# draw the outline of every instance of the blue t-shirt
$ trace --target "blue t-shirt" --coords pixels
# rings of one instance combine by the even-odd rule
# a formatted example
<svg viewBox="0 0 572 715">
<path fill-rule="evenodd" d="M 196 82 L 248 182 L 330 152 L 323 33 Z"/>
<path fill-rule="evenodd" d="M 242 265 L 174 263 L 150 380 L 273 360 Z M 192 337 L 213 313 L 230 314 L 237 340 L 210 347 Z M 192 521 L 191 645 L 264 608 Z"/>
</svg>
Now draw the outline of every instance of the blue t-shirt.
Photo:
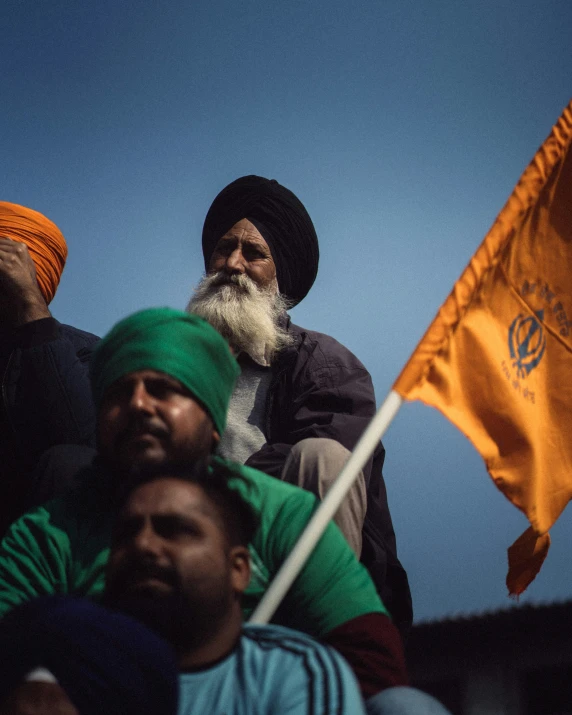
<svg viewBox="0 0 572 715">
<path fill-rule="evenodd" d="M 285 713 L 296 715 L 365 715 L 364 706 L 356 680 L 349 666 L 336 651 L 297 631 L 277 626 L 245 625 L 237 647 L 224 659 L 209 669 L 180 674 L 180 699 L 178 715 L 281 715 Z"/>
</svg>

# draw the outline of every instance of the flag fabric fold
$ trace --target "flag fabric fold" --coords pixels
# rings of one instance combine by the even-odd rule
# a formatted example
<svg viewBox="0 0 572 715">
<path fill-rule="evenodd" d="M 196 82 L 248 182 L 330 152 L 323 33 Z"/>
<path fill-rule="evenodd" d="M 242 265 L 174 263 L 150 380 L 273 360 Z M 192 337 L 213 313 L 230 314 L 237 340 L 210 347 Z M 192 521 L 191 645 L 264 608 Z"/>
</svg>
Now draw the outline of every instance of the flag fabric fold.
<svg viewBox="0 0 572 715">
<path fill-rule="evenodd" d="M 406 400 L 419 400 L 438 409 L 468 437 L 480 453 L 495 484 L 506 497 L 526 515 L 531 526 L 509 549 L 508 589 L 512 595 L 521 594 L 538 573 L 550 545 L 548 531 L 572 497 L 572 101 L 530 163 L 492 227 L 451 292 L 392 388 Z"/>
</svg>

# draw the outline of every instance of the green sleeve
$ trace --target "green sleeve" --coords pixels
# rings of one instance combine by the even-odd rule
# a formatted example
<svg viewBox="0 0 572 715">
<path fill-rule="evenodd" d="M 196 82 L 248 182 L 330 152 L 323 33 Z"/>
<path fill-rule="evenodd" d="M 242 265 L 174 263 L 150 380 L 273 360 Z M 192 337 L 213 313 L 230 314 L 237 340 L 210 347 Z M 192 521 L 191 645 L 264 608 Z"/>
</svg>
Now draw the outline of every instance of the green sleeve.
<svg viewBox="0 0 572 715">
<path fill-rule="evenodd" d="M 278 614 L 286 621 L 285 625 L 301 630 L 317 637 L 322 636 L 342 624 L 361 615 L 374 612 L 388 614 L 365 567 L 357 559 L 337 526 L 331 521 L 319 542 L 288 593 Z M 308 493 L 309 499 L 299 499 L 295 494 L 285 502 L 276 517 L 269 539 L 269 545 L 277 556 L 281 564 L 290 553 L 317 506 L 317 499 Z"/>
<path fill-rule="evenodd" d="M 94 489 L 89 484 L 76 493 L 52 500 L 45 505 L 29 512 L 13 523 L 0 545 L 0 617 L 16 605 L 41 595 L 60 594 L 72 594 L 97 598 L 101 595 L 104 585 L 104 572 L 109 553 L 113 516 L 110 510 Z"/>
<path fill-rule="evenodd" d="M 312 554 L 288 593 L 272 622 L 303 631 L 317 637 L 358 616 L 375 612 L 388 614 L 365 567 L 360 563 L 335 524 L 331 521 Z M 268 569 L 269 578 L 273 578 L 293 548 L 318 505 L 318 501 L 311 493 L 243 466 L 241 473 L 251 481 L 251 486 L 244 493 L 256 510 L 260 519 L 260 525 L 252 545 Z"/>
<path fill-rule="evenodd" d="M 26 514 L 12 524 L 0 545 L 0 617 L 15 606 L 34 597 L 67 591 L 67 575 L 70 556 L 70 547 L 69 538 L 63 530 L 51 526 L 49 510 L 42 506 Z"/>
</svg>

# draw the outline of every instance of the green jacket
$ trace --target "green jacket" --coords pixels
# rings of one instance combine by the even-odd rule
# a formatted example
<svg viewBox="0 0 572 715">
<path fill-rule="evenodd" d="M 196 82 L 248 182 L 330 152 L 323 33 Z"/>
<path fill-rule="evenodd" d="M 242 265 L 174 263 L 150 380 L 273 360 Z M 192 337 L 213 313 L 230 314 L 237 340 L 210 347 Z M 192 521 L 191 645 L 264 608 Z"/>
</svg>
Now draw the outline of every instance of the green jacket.
<svg viewBox="0 0 572 715">
<path fill-rule="evenodd" d="M 111 476 L 93 467 L 80 484 L 65 494 L 26 514 L 13 523 L 0 545 L 0 616 L 22 602 L 40 595 L 59 593 L 98 597 L 103 591 L 105 565 L 108 559 L 114 515 Z M 364 566 L 359 563 L 336 526 L 331 522 L 272 621 L 319 637 L 351 619 L 369 613 L 387 613 Z M 317 499 L 308 492 L 268 476 L 260 471 L 237 464 L 225 463 L 238 473 L 232 484 L 251 505 L 261 522 L 251 544 L 252 578 L 243 601 L 244 615 L 248 617 L 263 595 L 272 579 L 292 549 L 317 506 Z"/>
</svg>

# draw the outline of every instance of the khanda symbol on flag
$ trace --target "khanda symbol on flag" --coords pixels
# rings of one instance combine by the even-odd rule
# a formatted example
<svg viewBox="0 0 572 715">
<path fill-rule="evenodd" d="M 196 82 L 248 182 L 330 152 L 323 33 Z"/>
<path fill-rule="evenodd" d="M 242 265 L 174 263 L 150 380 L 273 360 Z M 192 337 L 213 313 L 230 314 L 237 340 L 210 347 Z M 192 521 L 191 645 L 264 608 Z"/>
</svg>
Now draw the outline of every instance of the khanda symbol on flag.
<svg viewBox="0 0 572 715">
<path fill-rule="evenodd" d="M 510 355 L 513 360 L 513 365 L 517 370 L 519 377 L 524 378 L 535 368 L 543 357 L 546 345 L 546 340 L 541 322 L 544 318 L 544 310 L 536 311 L 536 317 L 519 314 L 512 323 L 509 329 L 509 345 Z"/>
</svg>

